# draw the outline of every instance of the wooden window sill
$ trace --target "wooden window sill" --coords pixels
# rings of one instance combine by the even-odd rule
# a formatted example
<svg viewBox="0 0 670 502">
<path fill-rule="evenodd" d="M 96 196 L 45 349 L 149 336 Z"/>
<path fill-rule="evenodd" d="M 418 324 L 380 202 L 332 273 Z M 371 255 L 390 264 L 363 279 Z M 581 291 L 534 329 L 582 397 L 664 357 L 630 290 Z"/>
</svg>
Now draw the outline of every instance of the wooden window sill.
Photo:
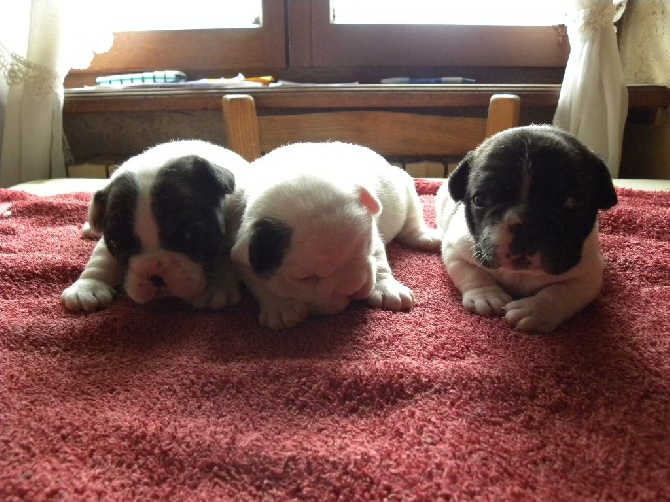
<svg viewBox="0 0 670 502">
<path fill-rule="evenodd" d="M 65 89 L 64 114 L 77 114 L 107 112 L 127 112 L 220 110 L 222 94 L 244 93 L 253 95 L 260 109 L 267 110 L 273 109 L 289 111 L 326 108 L 335 109 L 380 108 L 390 109 L 407 108 L 442 109 L 466 107 L 487 107 L 491 93 L 512 93 L 520 96 L 522 108 L 548 108 L 557 106 L 561 85 L 547 84 L 534 85 L 524 84 L 502 84 L 432 85 L 424 86 L 371 84 L 366 85 L 310 86 L 303 87 L 175 89 L 125 89 L 121 90 L 79 89 Z M 657 123 L 670 104 L 670 88 L 656 85 L 629 85 L 629 119 L 637 123 Z"/>
</svg>

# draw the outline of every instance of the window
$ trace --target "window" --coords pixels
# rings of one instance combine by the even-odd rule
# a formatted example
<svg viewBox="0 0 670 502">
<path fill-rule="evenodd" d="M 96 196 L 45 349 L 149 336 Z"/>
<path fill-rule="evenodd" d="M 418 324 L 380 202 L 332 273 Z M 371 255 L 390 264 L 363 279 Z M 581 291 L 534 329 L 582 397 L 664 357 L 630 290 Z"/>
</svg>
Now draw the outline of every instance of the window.
<svg viewBox="0 0 670 502">
<path fill-rule="evenodd" d="M 387 4 L 378 0 L 359 1 L 351 0 L 313 0 L 311 4 L 309 24 L 311 29 L 310 58 L 300 63 L 317 67 L 340 66 L 351 67 L 382 66 L 457 67 L 564 67 L 569 50 L 565 34 L 553 26 L 496 26 L 453 24 L 394 24 L 380 23 L 370 24 L 352 23 L 363 18 L 401 18 L 411 12 L 418 18 L 436 14 L 437 4 L 443 18 L 459 11 L 445 10 L 446 1 L 411 0 L 402 2 L 390 1 L 384 15 L 379 14 L 385 9 L 366 10 L 362 6 Z M 476 4 L 482 0 L 452 1 L 451 5 Z M 478 20 L 482 17 L 470 13 L 470 21 Z M 493 3 L 509 5 L 514 1 L 507 0 Z M 414 9 L 415 4 L 425 10 Z M 467 13 L 461 9 L 459 14 Z M 343 18 L 350 21 L 345 24 Z M 409 11 L 407 5 L 413 6 Z"/>
<path fill-rule="evenodd" d="M 251 0 L 251 4 L 261 4 L 261 20 L 252 19 L 253 27 L 207 28 L 181 30 L 115 31 L 113 47 L 108 52 L 96 55 L 88 70 L 72 70 L 65 80 L 66 87 L 77 87 L 94 84 L 98 75 L 157 70 L 183 70 L 192 79 L 200 78 L 230 76 L 239 72 L 252 73 L 273 71 L 286 68 L 284 0 Z M 206 17 L 219 27 L 227 24 L 223 19 L 227 11 L 218 8 L 233 3 L 245 3 L 250 0 L 208 2 L 192 0 L 182 4 L 168 3 L 156 0 L 156 9 L 164 13 L 163 19 L 179 19 L 181 15 L 180 5 L 187 5 L 190 12 L 195 1 L 208 9 Z M 136 5 L 147 1 L 120 0 L 107 6 L 112 9 L 124 13 L 136 10 L 128 6 L 123 10 L 116 8 L 123 3 Z"/>
<path fill-rule="evenodd" d="M 462 25 L 550 26 L 561 23 L 566 0 L 417 0 L 330 0 L 332 22 L 338 24 L 439 24 Z"/>
<path fill-rule="evenodd" d="M 166 18 L 186 22 L 185 11 L 201 13 L 189 22 L 190 30 L 166 30 L 167 25 L 152 25 L 164 29 L 152 31 L 118 31 L 111 51 L 96 56 L 88 70 L 71 71 L 66 80 L 66 87 L 92 85 L 98 75 L 155 70 L 182 70 L 192 79 L 235 76 L 239 71 L 248 76 L 269 75 L 288 80 L 308 82 L 376 82 L 388 76 L 461 76 L 475 78 L 477 82 L 510 83 L 560 83 L 569 51 L 565 29 L 555 26 L 518 26 L 447 24 L 388 24 L 399 19 L 418 21 L 427 17 L 437 19 L 431 9 L 448 7 L 452 22 L 464 22 L 462 16 L 474 14 L 460 7 L 481 5 L 486 1 L 492 6 L 503 4 L 509 8 L 514 0 L 471 0 L 466 2 L 450 0 L 415 0 L 400 2 L 396 0 L 223 0 L 214 1 L 191 0 L 184 5 L 155 1 L 153 13 L 164 12 Z M 122 18 L 124 30 L 147 29 L 147 24 L 137 25 L 137 10 L 123 4 L 149 4 L 150 0 L 119 0 L 110 6 L 118 12 L 134 11 L 133 20 Z M 527 4 L 547 6 L 560 0 L 515 0 Z M 245 5 L 234 19 L 232 8 Z M 483 22 L 479 13 L 475 13 L 475 21 Z M 189 6 L 182 13 L 181 5 Z"/>
<path fill-rule="evenodd" d="M 162 0 L 115 0 L 112 5 L 107 6 L 108 25 L 116 32 L 162 30 L 183 30 L 225 28 L 259 28 L 262 23 L 262 0 L 190 0 L 186 2 L 170 4 Z M 128 16 L 129 11 L 134 14 Z"/>
</svg>

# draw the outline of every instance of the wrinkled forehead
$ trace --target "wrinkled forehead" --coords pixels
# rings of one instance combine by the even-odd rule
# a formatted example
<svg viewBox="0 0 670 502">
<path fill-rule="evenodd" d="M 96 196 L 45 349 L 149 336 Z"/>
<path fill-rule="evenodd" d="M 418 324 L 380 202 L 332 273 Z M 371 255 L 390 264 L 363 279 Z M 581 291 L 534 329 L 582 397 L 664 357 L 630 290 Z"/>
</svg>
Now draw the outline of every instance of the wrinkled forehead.
<svg viewBox="0 0 670 502">
<path fill-rule="evenodd" d="M 203 169 L 202 164 L 194 165 L 193 157 L 189 156 L 171 160 L 152 172 L 148 172 L 145 176 L 147 183 L 150 187 L 150 193 L 156 205 L 167 205 L 174 203 L 190 207 L 215 207 L 219 205 L 224 192 L 221 182 L 215 175 L 213 170 Z"/>
<path fill-rule="evenodd" d="M 222 191 L 211 188 L 215 180 L 204 177 L 192 169 L 190 164 L 184 159 L 177 158 L 161 164 L 153 165 L 145 165 L 138 169 L 120 172 L 111 180 L 109 188 L 109 208 L 123 208 L 127 209 L 132 201 L 135 205 L 139 199 L 150 199 L 154 210 L 159 211 L 170 209 L 172 213 L 177 208 L 217 208 L 221 203 Z"/>
<path fill-rule="evenodd" d="M 532 185 L 541 190 L 562 191 L 574 186 L 588 185 L 591 181 L 590 171 L 583 168 L 586 162 L 580 149 L 560 138 L 549 136 L 514 135 L 510 134 L 489 143 L 486 148 L 479 150 L 475 159 L 475 168 L 471 174 L 471 179 L 477 186 L 520 186 L 528 188 Z"/>
<path fill-rule="evenodd" d="M 366 260 L 370 252 L 371 244 L 371 228 L 365 225 L 357 226 L 338 225 L 334 226 L 325 225 L 313 227 L 306 225 L 294 230 L 290 251 L 286 257 L 283 268 L 288 273 L 299 275 L 310 275 L 329 276 L 345 264 Z"/>
</svg>

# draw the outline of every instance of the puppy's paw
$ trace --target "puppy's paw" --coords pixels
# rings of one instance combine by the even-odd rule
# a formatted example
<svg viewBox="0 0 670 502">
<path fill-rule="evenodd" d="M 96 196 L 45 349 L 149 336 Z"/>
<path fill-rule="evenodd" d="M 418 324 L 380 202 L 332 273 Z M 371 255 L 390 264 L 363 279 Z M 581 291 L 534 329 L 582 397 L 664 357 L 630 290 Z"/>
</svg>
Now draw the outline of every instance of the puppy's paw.
<svg viewBox="0 0 670 502">
<path fill-rule="evenodd" d="M 102 234 L 90 226 L 89 222 L 85 222 L 82 226 L 81 231 L 81 235 L 85 238 L 93 240 L 96 240 L 103 236 Z"/>
<path fill-rule="evenodd" d="M 73 284 L 64 290 L 61 295 L 61 299 L 67 309 L 73 311 L 82 311 L 90 312 L 103 309 L 111 305 L 117 292 L 109 285 L 101 281 L 93 279 L 79 279 Z"/>
<path fill-rule="evenodd" d="M 513 300 L 508 294 L 499 287 L 495 285 L 490 285 L 469 290 L 463 294 L 462 305 L 468 311 L 483 316 L 501 316 L 505 314 L 505 306 Z"/>
<path fill-rule="evenodd" d="M 395 311 L 405 309 L 411 309 L 414 305 L 415 301 L 413 291 L 393 277 L 383 277 L 378 279 L 371 293 L 366 300 L 371 307 Z"/>
<path fill-rule="evenodd" d="M 426 228 L 425 231 L 420 234 L 416 247 L 427 250 L 439 250 L 441 246 L 442 238 L 441 232 L 436 229 L 430 228 Z"/>
<path fill-rule="evenodd" d="M 197 309 L 205 309 L 220 310 L 229 306 L 239 304 L 241 300 L 241 296 L 238 284 L 232 283 L 230 284 L 221 284 L 210 286 L 201 294 L 195 298 L 192 302 L 193 307 Z"/>
<path fill-rule="evenodd" d="M 404 244 L 414 248 L 431 251 L 440 249 L 442 240 L 441 232 L 436 229 L 427 227 L 423 227 L 415 232 L 408 235 L 403 236 L 401 240 Z"/>
<path fill-rule="evenodd" d="M 303 322 L 308 316 L 308 309 L 306 305 L 289 300 L 276 298 L 270 303 L 261 304 L 261 309 L 259 317 L 259 322 L 262 327 L 268 327 L 272 329 L 279 330 L 291 328 L 296 326 Z"/>
<path fill-rule="evenodd" d="M 522 331 L 528 331 L 549 332 L 553 331 L 565 320 L 565 316 L 556 308 L 556 305 L 551 305 L 541 301 L 535 297 L 528 297 L 508 303 L 505 308 L 506 312 L 505 319 L 509 324 Z"/>
</svg>

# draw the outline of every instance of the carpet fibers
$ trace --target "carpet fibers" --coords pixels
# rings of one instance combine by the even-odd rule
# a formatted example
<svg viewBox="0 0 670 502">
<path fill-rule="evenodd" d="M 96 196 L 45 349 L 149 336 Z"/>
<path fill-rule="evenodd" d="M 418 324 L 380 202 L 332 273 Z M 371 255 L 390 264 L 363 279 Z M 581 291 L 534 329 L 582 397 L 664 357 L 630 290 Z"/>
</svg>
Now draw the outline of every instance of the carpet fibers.
<svg viewBox="0 0 670 502">
<path fill-rule="evenodd" d="M 410 312 L 373 311 L 361 303 L 336 316 L 314 318 L 292 330 L 276 333 L 257 326 L 258 307 L 248 295 L 241 304 L 220 312 L 196 312 L 172 299 L 138 307 L 122 295 L 108 310 L 90 314 L 68 313 L 60 303 L 59 293 L 79 276 L 95 243 L 78 237 L 90 195 L 76 194 L 42 197 L 0 189 L 0 499 L 5 500 L 445 500 L 670 500 L 670 194 L 619 189 L 620 205 L 601 215 L 601 242 L 607 265 L 602 293 L 594 303 L 550 336 L 516 332 L 499 319 L 478 317 L 464 312 L 437 254 L 410 250 L 392 242 L 389 257 L 398 278 L 414 290 L 419 304 Z M 417 181 L 428 221 L 433 221 L 433 201 L 438 182 Z"/>
</svg>

